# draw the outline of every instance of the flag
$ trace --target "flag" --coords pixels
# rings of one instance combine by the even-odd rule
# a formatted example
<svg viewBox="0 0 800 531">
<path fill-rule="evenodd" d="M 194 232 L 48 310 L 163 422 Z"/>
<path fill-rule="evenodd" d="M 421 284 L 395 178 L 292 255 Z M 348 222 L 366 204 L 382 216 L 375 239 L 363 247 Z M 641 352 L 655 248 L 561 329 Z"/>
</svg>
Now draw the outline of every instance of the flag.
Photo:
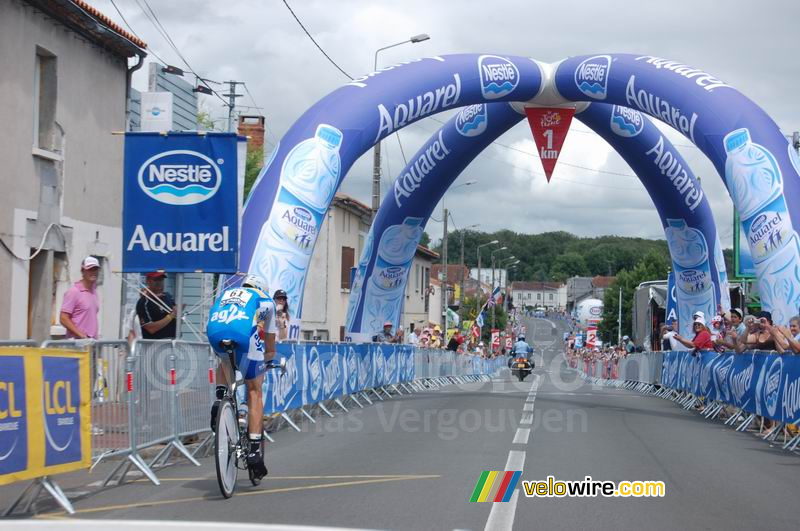
<svg viewBox="0 0 800 531">
<path fill-rule="evenodd" d="M 447 308 L 447 316 L 448 328 L 458 327 L 460 322 L 460 318 L 456 312 L 449 308 Z M 452 323 L 452 326 L 449 325 Z"/>
<path fill-rule="evenodd" d="M 486 303 L 490 306 L 494 306 L 498 302 L 498 298 L 502 298 L 500 296 L 500 288 L 499 286 L 494 289 L 494 290 L 488 302 Z"/>
<path fill-rule="evenodd" d="M 476 319 L 476 323 L 478 327 L 482 328 L 484 325 L 484 314 L 483 310 L 482 310 Z"/>
</svg>

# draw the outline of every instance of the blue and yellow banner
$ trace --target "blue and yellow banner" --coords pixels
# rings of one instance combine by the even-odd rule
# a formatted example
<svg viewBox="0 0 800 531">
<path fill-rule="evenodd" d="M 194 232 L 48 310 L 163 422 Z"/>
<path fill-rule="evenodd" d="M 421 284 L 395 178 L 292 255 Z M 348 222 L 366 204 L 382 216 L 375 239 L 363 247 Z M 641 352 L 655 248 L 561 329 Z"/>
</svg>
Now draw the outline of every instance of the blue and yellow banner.
<svg viewBox="0 0 800 531">
<path fill-rule="evenodd" d="M 91 463 L 91 426 L 89 353 L 70 350 L 8 347 L 0 349 L 0 485 L 89 467 Z"/>
</svg>

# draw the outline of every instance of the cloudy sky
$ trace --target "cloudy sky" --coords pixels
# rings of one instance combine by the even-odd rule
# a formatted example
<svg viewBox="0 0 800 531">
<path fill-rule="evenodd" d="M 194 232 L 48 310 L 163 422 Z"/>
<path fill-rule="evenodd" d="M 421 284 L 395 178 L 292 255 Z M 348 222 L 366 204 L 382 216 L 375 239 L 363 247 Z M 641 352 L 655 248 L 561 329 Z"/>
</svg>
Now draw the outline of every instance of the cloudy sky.
<svg viewBox="0 0 800 531">
<path fill-rule="evenodd" d="M 302 23 L 323 49 L 345 72 L 355 77 L 372 71 L 375 50 L 425 32 L 432 37 L 426 42 L 399 46 L 379 53 L 379 67 L 421 56 L 468 52 L 521 55 L 551 62 L 573 55 L 608 52 L 625 52 L 666 57 L 706 70 L 735 87 L 764 108 L 787 134 L 800 128 L 800 103 L 798 66 L 800 3 L 795 0 L 741 1 L 674 0 L 670 2 L 606 0 L 602 2 L 569 0 L 457 1 L 286 0 Z M 523 121 L 500 138 L 468 167 L 458 181 L 477 180 L 477 184 L 448 192 L 446 201 L 458 226 L 478 223 L 485 232 L 506 228 L 529 234 L 560 229 L 586 236 L 609 234 L 663 239 L 663 233 L 649 197 L 623 160 L 582 124 L 573 122 L 552 181 L 546 184 L 539 160 L 525 153 L 536 151 L 527 123 Z M 213 80 L 245 80 L 252 97 L 239 98 L 239 104 L 262 107 L 268 124 L 267 144 L 274 144 L 309 106 L 347 81 L 343 73 L 330 63 L 302 30 L 282 0 L 112 0 L 135 32 L 164 60 L 177 66 L 185 66 L 145 12 L 148 5 L 194 71 Z M 663 126 L 702 181 L 716 218 L 724 247 L 732 247 L 732 204 L 711 163 L 683 137 Z M 342 191 L 370 204 L 372 155 L 370 151 L 355 164 L 342 185 Z M 441 125 L 428 118 L 399 132 L 405 154 L 410 157 Z M 404 164 L 396 136 L 384 140 L 384 187 L 395 177 Z M 111 0 L 89 0 L 100 10 L 125 27 Z M 202 105 L 218 117 L 224 114 L 217 98 L 202 96 Z M 134 79 L 134 87 L 146 89 L 146 67 Z M 432 220 L 426 230 L 438 240 L 442 225 Z"/>
</svg>

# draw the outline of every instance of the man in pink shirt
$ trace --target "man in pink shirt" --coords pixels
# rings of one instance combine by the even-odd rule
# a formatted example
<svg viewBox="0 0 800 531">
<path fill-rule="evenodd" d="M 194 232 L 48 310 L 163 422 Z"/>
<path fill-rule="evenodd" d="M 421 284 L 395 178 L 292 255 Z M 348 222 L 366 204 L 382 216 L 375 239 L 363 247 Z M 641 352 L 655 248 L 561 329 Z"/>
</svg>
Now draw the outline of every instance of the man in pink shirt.
<svg viewBox="0 0 800 531">
<path fill-rule="evenodd" d="M 98 335 L 98 323 L 99 301 L 95 289 L 100 269 L 99 261 L 94 256 L 88 256 L 83 261 L 81 267 L 82 279 L 77 282 L 65 293 L 60 314 L 60 322 L 67 330 L 67 338 L 85 339 L 89 338 L 96 339 Z"/>
</svg>

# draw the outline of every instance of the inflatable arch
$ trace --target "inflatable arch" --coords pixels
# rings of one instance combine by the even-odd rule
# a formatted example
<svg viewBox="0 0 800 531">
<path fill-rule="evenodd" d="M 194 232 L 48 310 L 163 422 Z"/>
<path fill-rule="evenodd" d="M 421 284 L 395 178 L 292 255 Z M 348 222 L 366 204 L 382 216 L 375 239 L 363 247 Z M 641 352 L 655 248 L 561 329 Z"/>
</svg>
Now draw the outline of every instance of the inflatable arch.
<svg viewBox="0 0 800 531">
<path fill-rule="evenodd" d="M 399 325 L 409 270 L 422 230 L 433 210 L 452 183 L 481 151 L 525 116 L 520 104 L 494 103 L 473 105 L 461 110 L 423 145 L 396 179 L 382 203 L 368 235 L 368 242 L 360 259 L 348 307 L 346 329 L 353 340 L 364 340 L 379 332 L 386 321 Z M 576 117 L 607 141 L 633 169 L 651 196 L 665 231 L 678 284 L 678 315 L 682 333 L 691 336 L 691 314 L 699 309 L 712 316 L 718 304 L 729 307 L 727 275 L 717 232 L 707 199 L 687 164 L 668 139 L 641 112 L 608 104 L 595 103 L 580 106 Z M 663 157 L 670 157 L 675 166 L 661 168 Z M 438 159 L 432 153 L 441 153 Z"/>
<path fill-rule="evenodd" d="M 690 139 L 711 159 L 730 192 L 741 219 L 754 258 L 763 305 L 772 311 L 775 322 L 784 323 L 797 312 L 800 301 L 800 249 L 792 216 L 800 225 L 800 161 L 775 123 L 760 108 L 742 94 L 710 74 L 679 63 L 648 56 L 613 54 L 573 57 L 554 66 L 518 56 L 461 54 L 426 58 L 388 67 L 354 80 L 329 94 L 309 109 L 282 138 L 253 188 L 243 213 L 239 261 L 251 272 L 263 275 L 273 289 L 282 288 L 288 292 L 296 324 L 301 319 L 305 274 L 322 220 L 338 186 L 355 160 L 382 138 L 411 123 L 444 110 L 481 103 L 516 101 L 551 106 L 583 101 L 598 101 L 636 109 L 668 123 Z M 290 336 L 296 337 L 299 329 L 295 324 Z"/>
</svg>

